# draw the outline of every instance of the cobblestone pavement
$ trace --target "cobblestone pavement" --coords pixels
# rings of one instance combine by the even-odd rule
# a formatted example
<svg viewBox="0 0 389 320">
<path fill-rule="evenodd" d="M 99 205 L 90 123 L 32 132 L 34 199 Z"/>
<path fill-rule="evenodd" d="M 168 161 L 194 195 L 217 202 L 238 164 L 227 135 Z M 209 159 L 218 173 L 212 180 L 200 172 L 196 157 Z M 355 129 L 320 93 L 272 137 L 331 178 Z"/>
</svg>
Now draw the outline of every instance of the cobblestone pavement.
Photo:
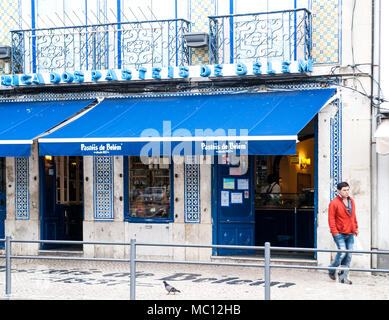
<svg viewBox="0 0 389 320">
<path fill-rule="evenodd" d="M 5 297 L 5 260 L 0 259 L 0 299 L 79 300 L 128 300 L 130 296 L 129 275 L 129 263 L 120 262 L 74 261 L 48 260 L 26 260 L 12 259 L 12 268 L 11 297 Z M 263 268 L 172 264 L 152 263 L 137 263 L 137 276 L 136 299 L 143 300 L 264 300 L 264 275 Z M 271 300 L 389 300 L 389 275 L 372 275 L 368 273 L 351 273 L 352 285 L 341 284 L 329 278 L 326 271 L 273 268 L 271 272 Z M 181 293 L 167 295 L 163 285 L 163 280 L 179 289 Z"/>
</svg>

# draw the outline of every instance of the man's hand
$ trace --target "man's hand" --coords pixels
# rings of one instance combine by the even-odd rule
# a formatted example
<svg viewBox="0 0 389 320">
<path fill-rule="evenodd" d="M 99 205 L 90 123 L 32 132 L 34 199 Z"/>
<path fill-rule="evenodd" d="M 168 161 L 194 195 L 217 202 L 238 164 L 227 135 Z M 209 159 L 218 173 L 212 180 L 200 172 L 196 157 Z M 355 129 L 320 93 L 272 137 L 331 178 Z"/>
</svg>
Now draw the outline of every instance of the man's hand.
<svg viewBox="0 0 389 320">
<path fill-rule="evenodd" d="M 355 235 L 358 236 L 359 234 L 359 230 L 357 228 L 355 231 Z"/>
</svg>

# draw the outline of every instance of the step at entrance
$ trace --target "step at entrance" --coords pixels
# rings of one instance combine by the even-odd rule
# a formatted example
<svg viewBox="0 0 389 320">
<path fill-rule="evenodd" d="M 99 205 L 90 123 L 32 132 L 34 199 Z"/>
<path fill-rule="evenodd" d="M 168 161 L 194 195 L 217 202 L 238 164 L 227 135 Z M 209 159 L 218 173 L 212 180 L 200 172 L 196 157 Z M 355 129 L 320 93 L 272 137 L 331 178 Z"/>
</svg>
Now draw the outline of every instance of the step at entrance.
<svg viewBox="0 0 389 320">
<path fill-rule="evenodd" d="M 74 257 L 82 257 L 83 255 L 83 251 L 77 250 L 39 250 L 38 255 L 41 256 L 55 256 Z"/>
</svg>

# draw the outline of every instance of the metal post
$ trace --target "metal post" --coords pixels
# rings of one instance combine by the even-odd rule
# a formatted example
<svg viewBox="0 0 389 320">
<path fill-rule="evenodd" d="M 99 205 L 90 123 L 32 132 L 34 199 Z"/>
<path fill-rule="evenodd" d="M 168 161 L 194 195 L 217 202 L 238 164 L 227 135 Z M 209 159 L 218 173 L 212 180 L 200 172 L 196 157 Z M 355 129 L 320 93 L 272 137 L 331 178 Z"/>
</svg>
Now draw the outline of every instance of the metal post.
<svg viewBox="0 0 389 320">
<path fill-rule="evenodd" d="M 10 236 L 6 236 L 6 277 L 5 282 L 6 280 L 5 287 L 5 295 L 6 297 L 10 297 L 11 295 L 11 238 Z"/>
<path fill-rule="evenodd" d="M 294 207 L 294 246 L 297 247 L 298 234 L 296 233 L 298 233 L 297 220 L 298 216 L 297 218 L 297 207 Z"/>
<path fill-rule="evenodd" d="M 136 255 L 136 247 L 135 243 L 136 241 L 135 239 L 131 239 L 130 246 L 130 300 L 135 300 L 135 296 L 136 278 L 136 261 L 135 263 Z"/>
<path fill-rule="evenodd" d="M 270 300 L 270 244 L 271 243 L 267 242 L 265 244 L 265 265 L 264 269 L 265 277 L 265 300 Z"/>
</svg>

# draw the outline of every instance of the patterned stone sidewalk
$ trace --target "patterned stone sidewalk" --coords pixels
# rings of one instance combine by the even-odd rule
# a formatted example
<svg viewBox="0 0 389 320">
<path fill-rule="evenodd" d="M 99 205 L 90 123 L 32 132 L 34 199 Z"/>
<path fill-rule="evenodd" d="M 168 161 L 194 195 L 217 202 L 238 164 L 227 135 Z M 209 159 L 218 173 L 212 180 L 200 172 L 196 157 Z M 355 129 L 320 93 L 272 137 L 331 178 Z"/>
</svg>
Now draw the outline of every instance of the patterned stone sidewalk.
<svg viewBox="0 0 389 320">
<path fill-rule="evenodd" d="M 130 296 L 130 277 L 129 263 L 115 262 L 40 260 L 23 260 L 13 259 L 12 266 L 11 299 L 82 300 L 128 300 Z M 136 299 L 145 300 L 264 300 L 264 277 L 263 268 L 171 264 L 137 263 L 137 274 Z M 385 275 L 378 275 L 374 276 L 367 273 L 350 274 L 353 281 L 352 286 L 339 283 L 330 279 L 325 271 L 285 269 L 273 268 L 271 272 L 271 300 L 331 300 L 335 299 L 354 300 L 389 300 L 389 277 Z M 0 299 L 8 299 L 5 295 L 5 274 L 4 259 L 0 259 Z M 163 280 L 179 289 L 181 293 L 167 295 L 163 285 Z"/>
</svg>

